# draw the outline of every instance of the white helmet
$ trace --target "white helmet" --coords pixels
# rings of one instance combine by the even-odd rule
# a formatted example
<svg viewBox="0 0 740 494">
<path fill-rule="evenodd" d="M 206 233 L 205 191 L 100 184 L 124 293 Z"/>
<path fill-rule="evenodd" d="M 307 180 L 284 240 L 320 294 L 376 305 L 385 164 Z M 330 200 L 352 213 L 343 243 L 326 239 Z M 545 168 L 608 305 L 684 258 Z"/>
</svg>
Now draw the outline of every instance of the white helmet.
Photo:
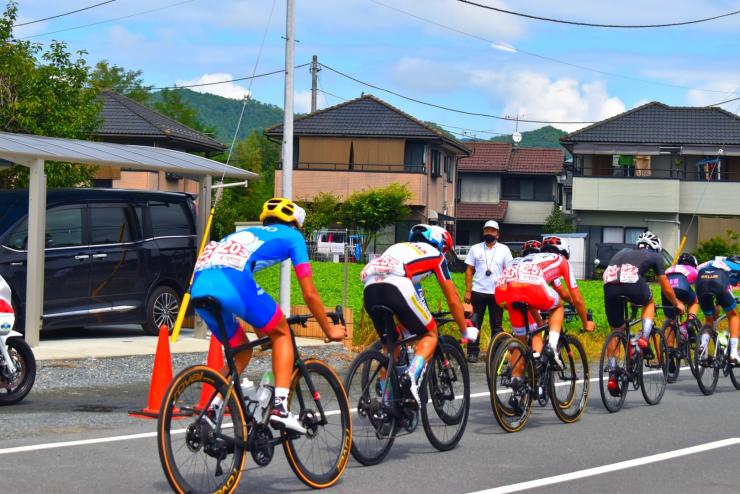
<svg viewBox="0 0 740 494">
<path fill-rule="evenodd" d="M 657 252 L 662 252 L 662 244 L 660 238 L 656 235 L 650 231 L 645 231 L 637 238 L 636 242 L 637 248 L 644 248 L 646 247 L 653 250 Z"/>
</svg>

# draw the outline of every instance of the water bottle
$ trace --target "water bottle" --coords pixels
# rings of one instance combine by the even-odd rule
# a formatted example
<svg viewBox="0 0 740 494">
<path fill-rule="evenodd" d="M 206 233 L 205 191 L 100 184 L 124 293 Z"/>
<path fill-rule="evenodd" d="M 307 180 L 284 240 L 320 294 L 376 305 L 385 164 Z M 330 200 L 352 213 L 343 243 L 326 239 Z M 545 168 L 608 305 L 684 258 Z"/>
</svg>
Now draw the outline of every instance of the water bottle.
<svg viewBox="0 0 740 494">
<path fill-rule="evenodd" d="M 638 339 L 637 337 L 633 335 L 630 339 L 630 346 L 629 351 L 630 357 L 634 357 L 640 351 L 638 343 Z"/>
<path fill-rule="evenodd" d="M 718 333 L 718 342 L 721 346 L 726 348 L 728 345 L 728 331 L 724 330 Z"/>
<path fill-rule="evenodd" d="M 267 411 L 271 403 L 270 403 L 274 393 L 274 376 L 272 371 L 266 371 L 263 375 L 255 397 L 258 402 L 259 410 L 255 411 L 255 420 L 258 422 L 262 422 L 263 418 L 267 416 Z"/>
<path fill-rule="evenodd" d="M 685 323 L 679 325 L 679 331 L 681 339 L 681 342 L 684 342 L 688 340 L 688 337 L 687 324 Z"/>
</svg>

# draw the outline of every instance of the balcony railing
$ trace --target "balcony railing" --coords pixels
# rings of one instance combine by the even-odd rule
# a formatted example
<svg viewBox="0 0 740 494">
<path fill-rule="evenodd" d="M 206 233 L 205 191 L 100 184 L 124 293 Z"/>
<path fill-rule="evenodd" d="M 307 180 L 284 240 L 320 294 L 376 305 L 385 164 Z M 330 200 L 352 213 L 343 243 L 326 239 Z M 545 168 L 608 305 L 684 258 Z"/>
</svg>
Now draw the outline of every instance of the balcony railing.
<svg viewBox="0 0 740 494">
<path fill-rule="evenodd" d="M 294 170 L 329 171 L 371 172 L 390 173 L 407 173 L 426 174 L 426 168 L 424 165 L 406 164 L 385 164 L 363 163 L 341 163 L 319 162 L 299 162 L 294 166 Z M 282 162 L 278 162 L 278 170 L 282 169 Z"/>
<path fill-rule="evenodd" d="M 724 163 L 718 167 L 711 165 L 685 165 L 685 167 L 657 166 L 652 166 L 641 168 L 634 166 L 603 167 L 587 168 L 576 166 L 574 170 L 574 176 L 579 177 L 610 178 L 670 179 L 688 181 L 736 182 L 740 182 L 740 172 L 735 165 L 729 169 Z"/>
</svg>

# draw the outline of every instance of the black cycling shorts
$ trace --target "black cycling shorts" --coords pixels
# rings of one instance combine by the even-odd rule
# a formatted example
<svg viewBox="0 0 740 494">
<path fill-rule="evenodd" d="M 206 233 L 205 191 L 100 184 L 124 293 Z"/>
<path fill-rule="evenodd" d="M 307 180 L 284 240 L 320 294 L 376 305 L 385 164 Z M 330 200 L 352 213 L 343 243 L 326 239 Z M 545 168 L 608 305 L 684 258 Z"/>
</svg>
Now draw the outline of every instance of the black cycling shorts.
<svg viewBox="0 0 740 494">
<path fill-rule="evenodd" d="M 638 282 L 622 284 L 609 283 L 604 285 L 604 300 L 606 316 L 610 327 L 617 328 L 624 326 L 625 322 L 625 316 L 624 301 L 619 297 L 627 297 L 630 302 L 636 305 L 643 306 L 647 305 L 652 299 L 652 293 L 646 281 L 641 278 Z"/>
<path fill-rule="evenodd" d="M 697 297 L 688 280 L 683 274 L 673 273 L 668 276 L 669 282 L 677 298 L 686 305 L 688 306 L 692 304 L 696 301 Z M 662 293 L 662 305 L 669 308 L 664 309 L 664 311 L 666 318 L 674 320 L 678 317 L 677 312 L 663 292 Z"/>
<path fill-rule="evenodd" d="M 696 289 L 699 300 L 700 306 L 706 316 L 713 316 L 715 311 L 715 302 L 723 308 L 726 312 L 735 308 L 737 303 L 733 294 L 728 273 L 720 268 L 709 267 L 699 271 L 696 283 Z"/>
<path fill-rule="evenodd" d="M 422 335 L 437 325 L 433 319 L 424 299 L 410 280 L 406 278 L 394 277 L 389 277 L 383 282 L 376 282 L 366 285 L 364 289 L 364 306 L 373 321 L 376 330 L 381 339 L 385 338 L 385 331 L 392 330 L 393 342 L 398 338 L 398 334 L 395 330 L 395 325 L 388 312 L 373 309 L 377 306 L 384 306 L 390 309 L 398 322 L 411 333 L 418 335 Z"/>
</svg>

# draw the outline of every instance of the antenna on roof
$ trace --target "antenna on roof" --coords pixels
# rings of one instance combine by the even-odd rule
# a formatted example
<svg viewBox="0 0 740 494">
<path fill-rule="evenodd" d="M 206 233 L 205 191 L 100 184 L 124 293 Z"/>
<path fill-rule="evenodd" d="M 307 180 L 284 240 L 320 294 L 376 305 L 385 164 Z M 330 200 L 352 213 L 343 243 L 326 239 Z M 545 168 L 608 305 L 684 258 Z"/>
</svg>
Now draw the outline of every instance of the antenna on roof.
<svg viewBox="0 0 740 494">
<path fill-rule="evenodd" d="M 516 122 L 515 131 L 512 135 L 512 140 L 514 144 L 516 148 L 522 140 L 522 135 L 518 130 L 518 125 L 519 113 L 517 113 L 516 118 Z"/>
</svg>

